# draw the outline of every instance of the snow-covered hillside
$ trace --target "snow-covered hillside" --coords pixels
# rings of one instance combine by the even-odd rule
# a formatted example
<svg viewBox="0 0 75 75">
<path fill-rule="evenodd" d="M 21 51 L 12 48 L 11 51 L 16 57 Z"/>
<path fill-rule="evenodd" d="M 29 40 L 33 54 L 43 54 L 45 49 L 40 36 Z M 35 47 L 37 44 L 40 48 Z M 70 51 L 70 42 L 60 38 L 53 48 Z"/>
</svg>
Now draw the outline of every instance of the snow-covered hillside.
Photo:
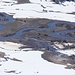
<svg viewBox="0 0 75 75">
<path fill-rule="evenodd" d="M 1 58 L 0 60 L 1 60 L 0 64 L 2 65 L 0 68 L 0 74 L 3 75 L 17 75 L 15 74 L 21 75 L 25 75 L 23 74 L 30 75 L 49 75 L 47 74 L 52 75 L 60 75 L 61 72 L 61 75 L 74 75 L 75 74 L 75 70 L 67 69 L 64 68 L 65 66 L 52 63 L 49 62 L 41 58 L 41 54 L 43 54 L 43 52 L 39 51 L 31 51 L 27 52 L 21 51 L 14 51 L 14 49 L 18 50 L 16 49 L 22 45 L 18 44 L 17 44 L 9 42 L 1 42 L 0 45 L 2 47 L 4 43 L 5 46 L 4 47 L 5 49 L 1 49 L 0 47 L 0 51 L 7 53 L 6 54 L 5 58 L 6 57 L 12 58 L 10 60 L 9 58 L 7 62 L 6 60 Z M 11 50 L 7 49 L 8 48 L 10 48 L 11 45 Z M 6 45 L 7 47 L 7 48 L 5 48 Z M 14 45 L 16 46 L 13 46 Z M 17 60 L 14 60 L 15 59 Z"/>
<path fill-rule="evenodd" d="M 13 5 L 11 1 L 11 3 L 8 3 L 0 2 L 0 10 L 1 12 L 5 12 L 9 14 L 14 14 L 14 16 L 12 17 L 17 18 L 45 18 L 52 19 L 61 20 L 74 22 L 75 20 L 75 15 L 73 14 L 69 14 L 67 13 L 71 13 L 75 12 L 75 3 L 71 1 L 72 2 L 66 2 L 68 1 L 65 2 L 61 4 L 56 4 L 53 2 L 46 2 L 36 3 L 38 2 L 31 3 L 17 4 L 13 3 Z"/>
</svg>

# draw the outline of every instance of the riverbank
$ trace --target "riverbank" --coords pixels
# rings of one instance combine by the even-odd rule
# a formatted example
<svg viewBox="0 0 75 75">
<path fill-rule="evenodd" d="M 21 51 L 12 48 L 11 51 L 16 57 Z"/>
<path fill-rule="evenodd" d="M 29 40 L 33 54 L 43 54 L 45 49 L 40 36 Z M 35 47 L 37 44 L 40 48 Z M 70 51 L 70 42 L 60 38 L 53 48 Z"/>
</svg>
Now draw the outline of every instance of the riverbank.
<svg viewBox="0 0 75 75">
<path fill-rule="evenodd" d="M 31 19 L 27 18 L 23 19 L 25 18 L 21 19 L 15 19 L 15 22 L 14 22 L 7 24 L 1 24 L 6 27 L 5 29 L 0 31 L 0 40 L 10 41 L 12 42 L 19 43 L 27 45 L 27 47 L 36 48 L 36 49 L 39 48 L 44 48 L 44 45 L 46 48 L 47 49 L 51 49 L 48 47 L 50 45 L 48 44 L 50 44 L 56 47 L 57 45 L 55 44 L 56 42 L 62 45 L 63 46 L 62 49 L 65 49 L 74 47 L 75 45 L 74 45 L 75 40 L 73 39 L 75 34 L 74 33 L 75 23 L 62 21 L 56 20 L 44 19 L 43 17 L 42 19 L 38 18 L 34 19 L 33 18 Z M 73 44 L 68 46 L 69 45 L 64 45 L 64 43 L 73 43 Z M 62 31 L 65 31 L 66 29 L 66 33 L 63 33 L 62 35 Z M 31 44 L 34 40 L 35 44 Z M 31 39 L 31 43 L 29 42 Z M 68 31 L 69 29 L 69 33 Z M 73 33 L 72 31 L 73 29 Z M 60 35 L 60 39 L 59 37 Z M 46 44 L 47 45 L 48 45 L 47 47 Z M 58 46 L 57 48 L 59 48 Z M 54 36 L 55 35 L 57 36 Z M 67 38 L 64 38 L 65 37 Z M 68 39 L 69 38 L 71 39 Z"/>
<path fill-rule="evenodd" d="M 68 75 L 73 73 L 74 75 L 75 71 L 74 73 L 75 55 L 74 56 L 75 52 L 75 40 L 73 39 L 68 39 L 70 37 L 74 38 L 75 36 L 74 31 L 73 32 L 70 30 L 74 30 L 75 27 L 75 23 L 71 22 L 70 22 L 55 20 L 40 18 L 42 19 L 38 18 L 34 19 L 34 18 L 18 18 L 13 20 L 15 21 L 11 23 L 4 23 L 0 25 L 5 27 L 5 29 L 1 30 L 0 31 L 0 53 L 1 69 L 0 67 L 1 72 L 5 75 L 6 74 L 17 74 L 22 75 L 26 73 L 26 74 L 30 74 L 30 73 L 34 75 L 37 74 L 41 75 L 42 74 L 49 74 L 55 75 L 55 73 L 51 71 L 51 74 L 50 71 L 51 70 L 55 70 L 55 68 L 59 69 L 60 67 L 60 71 L 64 71 L 65 72 L 61 74 L 63 75 L 64 74 L 68 74 Z M 65 36 L 67 39 L 63 38 L 59 38 L 59 36 Z M 58 35 L 58 37 L 52 36 L 51 33 L 57 35 Z M 65 29 L 66 31 L 67 32 L 62 34 L 62 33 Z M 8 66 L 8 64 L 12 65 L 8 67 L 6 67 L 6 65 Z M 19 64 L 21 68 L 21 69 L 18 68 Z M 34 61 L 35 59 L 37 62 L 37 63 Z M 13 65 L 15 65 L 14 69 L 13 66 Z M 26 68 L 25 68 L 22 67 L 25 66 Z M 57 72 L 56 70 L 57 74 L 60 74 Z M 45 70 L 48 69 L 49 67 L 49 70 Z M 57 33 L 61 32 L 60 33 L 60 34 Z M 29 71 L 30 72 L 26 72 L 28 71 Z M 68 31 L 69 29 L 69 33 Z M 43 68 L 42 66 L 43 64 Z M 26 69 L 27 68 L 29 70 Z M 67 37 L 68 35 L 68 38 Z M 34 58 L 35 57 L 37 58 Z M 39 61 L 41 62 L 38 62 Z M 33 65 L 34 64 L 36 65 Z M 46 66 L 48 67 L 45 67 Z"/>
</svg>

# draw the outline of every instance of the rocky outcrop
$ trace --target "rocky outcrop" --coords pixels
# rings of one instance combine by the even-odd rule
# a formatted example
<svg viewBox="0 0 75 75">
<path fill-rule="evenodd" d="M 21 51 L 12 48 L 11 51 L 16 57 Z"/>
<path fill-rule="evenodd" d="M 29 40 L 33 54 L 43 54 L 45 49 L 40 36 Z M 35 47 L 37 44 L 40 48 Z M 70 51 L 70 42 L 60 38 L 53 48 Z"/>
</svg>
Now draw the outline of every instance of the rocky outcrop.
<svg viewBox="0 0 75 75">
<path fill-rule="evenodd" d="M 68 55 L 58 52 L 53 51 L 55 52 L 51 51 L 48 51 L 44 52 L 41 56 L 43 59 L 56 64 L 66 65 L 66 67 L 64 68 L 69 69 L 75 69 L 75 55 L 68 56 Z"/>
<path fill-rule="evenodd" d="M 30 1 L 28 0 L 17 0 L 18 2 L 18 4 L 26 3 L 30 3 Z"/>
<path fill-rule="evenodd" d="M 7 55 L 3 52 L 0 52 L 0 58 L 4 58 L 4 56 Z"/>
<path fill-rule="evenodd" d="M 58 52 L 49 51 L 45 52 L 45 53 L 41 55 L 43 59 L 48 60 L 46 61 L 52 62 L 58 64 L 67 64 L 68 56 L 64 54 Z"/>
</svg>

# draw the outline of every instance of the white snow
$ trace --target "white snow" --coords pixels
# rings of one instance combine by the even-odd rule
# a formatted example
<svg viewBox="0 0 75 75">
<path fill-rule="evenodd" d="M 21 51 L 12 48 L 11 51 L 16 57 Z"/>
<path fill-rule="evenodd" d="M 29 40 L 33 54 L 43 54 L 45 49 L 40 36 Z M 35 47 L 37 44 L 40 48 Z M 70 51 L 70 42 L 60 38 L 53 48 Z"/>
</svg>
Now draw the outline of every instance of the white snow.
<svg viewBox="0 0 75 75">
<path fill-rule="evenodd" d="M 58 52 L 69 55 L 69 56 L 74 55 L 75 55 L 75 49 L 69 49 L 65 50 L 58 50 Z"/>
<path fill-rule="evenodd" d="M 75 3 L 71 1 L 72 2 L 66 2 L 68 1 L 65 2 L 61 4 L 55 4 L 52 2 L 46 2 L 36 3 L 38 2 L 30 3 L 19 4 L 15 4 L 11 5 L 9 2 L 9 6 L 7 2 L 5 6 L 5 3 L 2 3 L 1 1 L 0 6 L 0 10 L 1 12 L 5 12 L 9 14 L 14 13 L 13 17 L 16 18 L 44 18 L 57 20 L 61 20 L 66 21 L 75 22 L 75 15 L 71 14 L 66 14 L 69 13 L 75 12 Z M 46 8 L 44 8 L 40 5 L 42 5 Z M 35 1 L 37 0 L 33 0 Z M 45 12 L 46 11 L 48 12 Z"/>
<path fill-rule="evenodd" d="M 17 1 L 15 0 L 0 0 L 0 2 L 4 2 L 5 4 L 5 2 L 12 3 L 17 3 Z"/>
<path fill-rule="evenodd" d="M 21 51 L 17 51 L 13 50 L 14 51 L 10 50 L 10 49 L 11 46 L 11 49 L 15 49 L 13 48 L 17 49 L 17 47 L 22 46 L 20 44 L 9 42 L 4 42 L 4 45 L 3 42 L 0 42 L 0 47 L 4 47 L 7 48 L 5 49 L 0 48 L 0 52 L 1 51 L 6 53 L 6 57 L 15 58 L 23 61 L 21 62 L 9 60 L 5 62 L 3 60 L 5 59 L 1 59 L 0 60 L 2 60 L 2 62 L 0 62 L 1 65 L 2 63 L 2 66 L 0 66 L 0 75 L 17 75 L 15 74 L 21 75 L 25 75 L 23 74 L 30 75 L 60 75 L 61 72 L 61 75 L 74 75 L 75 73 L 75 71 L 71 69 L 67 69 L 63 68 L 66 66 L 63 65 L 55 64 L 47 61 L 42 58 L 41 59 L 41 54 L 43 54 L 43 52 L 39 51 L 27 51 L 29 52 Z M 11 72 L 13 73 L 5 73 L 10 71 L 15 71 L 15 73 Z M 6 49 L 8 48 L 9 48 L 7 51 Z M 5 46 L 6 44 L 6 47 Z"/>
<path fill-rule="evenodd" d="M 10 52 L 10 56 L 8 57 L 15 58 L 16 58 L 23 61 L 24 62 L 19 62 L 10 60 L 6 62 L 1 62 L 0 63 L 2 63 L 2 66 L 0 68 L 0 74 L 3 75 L 1 74 L 6 75 L 16 75 L 16 74 L 12 73 L 6 73 L 7 71 L 11 71 L 15 70 L 17 72 L 15 73 L 20 73 L 18 75 L 25 75 L 23 74 L 30 75 L 60 75 L 61 72 L 61 75 L 74 75 L 75 73 L 75 71 L 70 69 L 65 69 L 64 67 L 66 66 L 55 64 L 48 62 L 41 58 L 41 54 L 44 52 L 36 51 L 22 52 L 17 51 L 17 52 L 12 53 L 14 52 Z"/>
<path fill-rule="evenodd" d="M 24 45 L 16 43 L 10 42 L 1 42 L 0 40 L 0 48 L 5 48 L 3 49 L 14 51 L 12 50 L 16 51 L 14 50 L 20 50 L 19 47 L 24 46 Z M 13 48 L 12 49 L 12 47 L 13 47 Z"/>
</svg>

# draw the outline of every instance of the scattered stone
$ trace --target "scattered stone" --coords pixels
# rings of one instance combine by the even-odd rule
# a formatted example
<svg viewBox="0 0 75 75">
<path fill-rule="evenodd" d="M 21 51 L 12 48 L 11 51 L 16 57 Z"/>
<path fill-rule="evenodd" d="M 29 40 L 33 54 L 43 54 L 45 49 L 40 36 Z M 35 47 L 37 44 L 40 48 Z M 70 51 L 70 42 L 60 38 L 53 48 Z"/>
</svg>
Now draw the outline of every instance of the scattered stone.
<svg viewBox="0 0 75 75">
<path fill-rule="evenodd" d="M 13 59 L 9 58 L 14 61 L 22 62 L 23 61 L 15 58 L 13 58 Z"/>
<path fill-rule="evenodd" d="M 3 52 L 0 52 L 0 58 L 4 58 L 4 56 L 7 55 Z"/>
<path fill-rule="evenodd" d="M 22 72 L 16 72 L 16 70 L 10 70 L 8 71 L 6 70 L 3 72 L 7 73 L 11 73 L 20 74 Z"/>
</svg>

